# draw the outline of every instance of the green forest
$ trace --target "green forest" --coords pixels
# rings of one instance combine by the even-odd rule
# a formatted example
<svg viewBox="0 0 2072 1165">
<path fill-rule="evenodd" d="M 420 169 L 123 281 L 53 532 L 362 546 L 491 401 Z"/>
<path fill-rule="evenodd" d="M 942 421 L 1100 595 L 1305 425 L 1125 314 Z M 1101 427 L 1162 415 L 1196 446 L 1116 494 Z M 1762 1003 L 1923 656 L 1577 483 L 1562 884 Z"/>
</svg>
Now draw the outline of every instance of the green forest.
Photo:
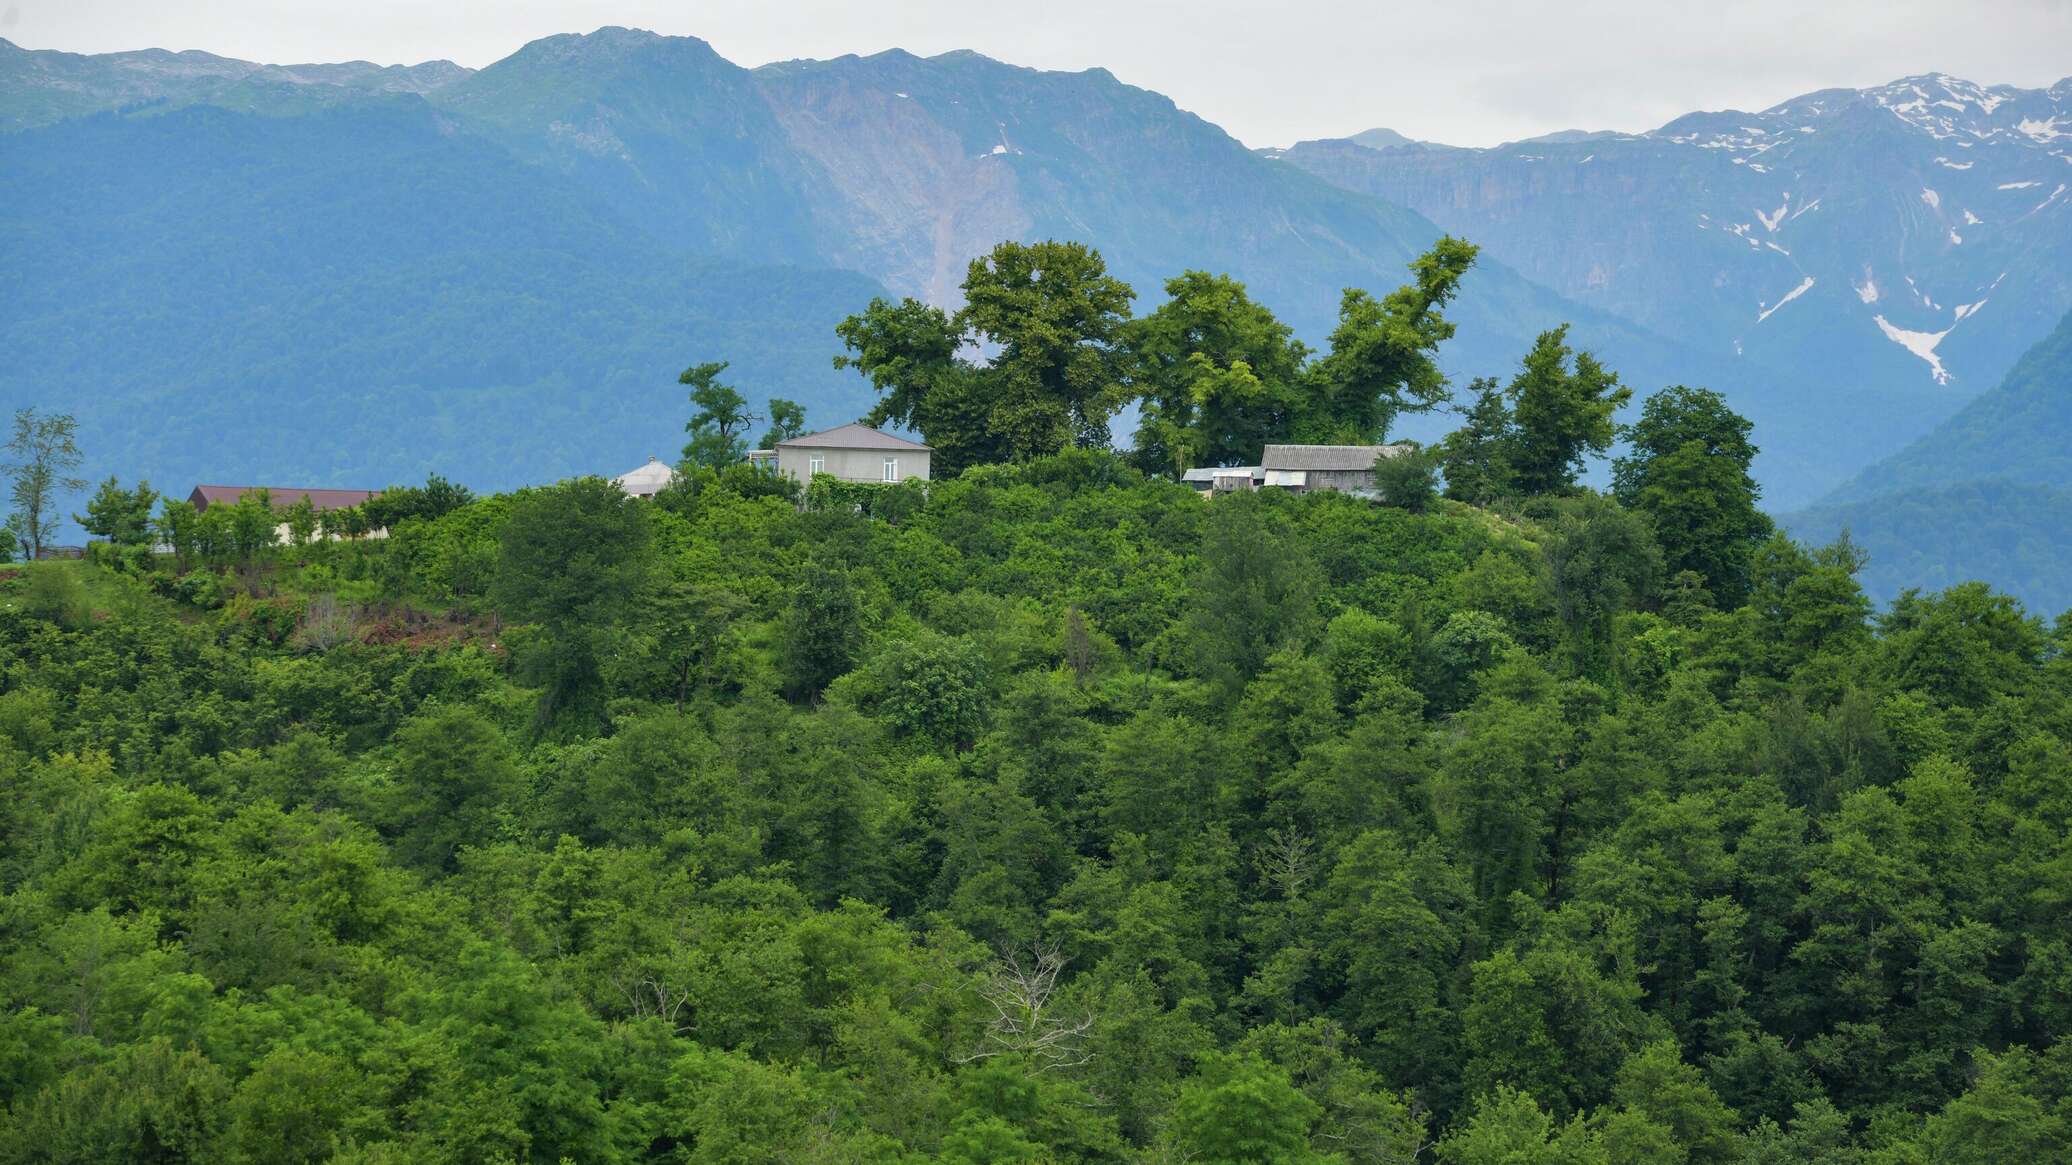
<svg viewBox="0 0 2072 1165">
<path fill-rule="evenodd" d="M 1349 292 L 1328 351 L 1306 352 L 1233 282 L 1191 272 L 1142 318 L 1084 248 L 1008 245 L 973 266 L 959 313 L 880 301 L 842 324 L 843 358 L 940 451 L 938 481 L 805 488 L 735 463 L 744 419 L 704 362 L 682 478 L 649 502 L 593 477 L 483 497 L 436 478 L 324 516 L 256 495 L 202 511 L 110 479 L 84 503 L 89 557 L 5 567 L 0 627 L 0 1162 L 579 1162 L 1222 1165 L 1966 1165 L 2072 1157 L 2072 673 L 2072 618 L 2049 623 L 1974 582 L 1872 608 L 1850 542 L 1807 547 L 1773 530 L 1747 471 L 1760 435 L 1702 388 L 1648 391 L 1626 427 L 1612 415 L 1634 392 L 1555 329 L 1522 356 L 1515 377 L 1451 391 L 1429 359 L 1452 331 L 1441 311 L 1474 249 L 1446 240 L 1389 296 Z M 1451 406 L 1463 420 L 1445 443 L 1383 461 L 1373 496 L 1264 490 L 1203 499 L 1174 470 L 1243 459 L 1267 439 L 1382 439 L 1399 413 Z M 22 416 L 11 446 L 16 536 L 36 543 L 75 451 L 64 418 Z M 1132 399 L 1146 420 L 1119 452 L 1107 424 Z"/>
</svg>

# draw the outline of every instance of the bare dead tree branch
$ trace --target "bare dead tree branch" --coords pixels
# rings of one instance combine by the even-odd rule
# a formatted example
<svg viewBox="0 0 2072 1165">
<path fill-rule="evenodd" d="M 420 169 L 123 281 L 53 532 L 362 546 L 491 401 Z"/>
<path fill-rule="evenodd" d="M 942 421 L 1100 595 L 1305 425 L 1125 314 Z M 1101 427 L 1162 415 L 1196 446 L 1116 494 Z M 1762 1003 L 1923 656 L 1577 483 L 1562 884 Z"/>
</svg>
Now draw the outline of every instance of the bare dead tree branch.
<svg viewBox="0 0 2072 1165">
<path fill-rule="evenodd" d="M 1003 947 L 979 996 L 994 1011 L 978 1046 L 968 1055 L 954 1059 L 959 1063 L 969 1063 L 1002 1055 L 1021 1055 L 1037 1073 L 1076 1068 L 1091 1062 L 1093 1057 L 1083 1044 L 1095 1021 L 1091 1014 L 1062 1014 L 1055 1001 L 1058 976 L 1068 961 L 1055 947 L 1039 943 L 1026 951 Z"/>
</svg>

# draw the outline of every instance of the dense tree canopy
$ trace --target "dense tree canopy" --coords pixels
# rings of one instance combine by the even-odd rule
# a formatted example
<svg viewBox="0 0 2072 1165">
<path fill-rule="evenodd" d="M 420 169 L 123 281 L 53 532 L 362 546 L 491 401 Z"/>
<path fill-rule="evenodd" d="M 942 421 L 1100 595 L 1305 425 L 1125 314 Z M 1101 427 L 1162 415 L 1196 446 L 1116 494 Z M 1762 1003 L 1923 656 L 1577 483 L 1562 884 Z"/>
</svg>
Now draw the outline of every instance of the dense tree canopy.
<svg viewBox="0 0 2072 1165">
<path fill-rule="evenodd" d="M 1552 331 L 1506 395 L 1480 384 L 1440 500 L 1421 457 L 1377 498 L 1272 490 L 1205 499 L 1170 479 L 1175 448 L 1242 457 L 1270 426 L 1189 376 L 1188 364 L 1280 378 L 1303 415 L 1361 435 L 1444 389 L 1422 370 L 1468 252 L 1443 246 L 1387 301 L 1349 297 L 1346 337 L 1313 362 L 1227 279 L 1191 275 L 1135 324 L 1089 255 L 1004 251 L 981 273 L 988 363 L 959 355 L 961 328 L 934 308 L 876 303 L 842 333 L 890 417 L 963 435 L 960 471 L 928 483 L 798 491 L 747 466 L 701 467 L 650 501 L 594 477 L 479 498 L 435 479 L 346 511 L 162 502 L 147 544 L 0 574 L 0 1162 L 535 1162 L 1102 1163 L 1895 1165 L 2072 1158 L 2072 613 L 2047 622 L 1979 583 L 1908 594 L 1874 612 L 1854 545 L 1805 546 L 1748 522 L 1750 432 L 1709 393 L 1671 388 L 1647 403 L 1608 495 L 1577 483 L 1623 389 Z M 1110 378 L 1157 380 L 1167 433 L 1124 457 L 1092 443 Z M 143 489 L 115 482 L 87 507 L 127 532 Z"/>
</svg>

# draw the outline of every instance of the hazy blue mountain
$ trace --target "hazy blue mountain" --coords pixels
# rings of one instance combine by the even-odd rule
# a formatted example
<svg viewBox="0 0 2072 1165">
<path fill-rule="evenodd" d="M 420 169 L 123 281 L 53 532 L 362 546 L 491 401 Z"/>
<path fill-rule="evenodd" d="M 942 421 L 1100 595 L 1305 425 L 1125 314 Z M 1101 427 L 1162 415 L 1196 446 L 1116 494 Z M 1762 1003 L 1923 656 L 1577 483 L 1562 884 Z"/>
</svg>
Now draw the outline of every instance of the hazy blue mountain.
<svg viewBox="0 0 2072 1165">
<path fill-rule="evenodd" d="M 1938 587 L 1973 578 L 1984 578 L 2047 614 L 2072 609 L 2072 313 L 2067 314 L 2049 336 L 2025 353 L 2002 383 L 1899 453 L 1867 470 L 1819 505 L 1788 517 L 1785 524 L 1798 535 L 1824 541 L 1844 530 L 1870 554 L 1865 582 L 1874 594 L 1887 599 L 1902 586 Z"/>
<path fill-rule="evenodd" d="M 1328 330 L 1343 286 L 1393 287 L 1440 229 L 1418 214 L 1261 159 L 1214 126 L 1104 72 L 1042 73 L 959 52 L 924 60 L 901 52 L 740 70 L 696 40 L 611 29 L 535 42 L 495 65 L 421 87 L 344 87 L 309 66 L 280 71 L 198 54 L 123 54 L 121 60 L 11 51 L 0 63 L 0 114 L 12 124 L 51 122 L 0 137 L 7 205 L 0 212 L 15 294 L 0 311 L 0 330 L 19 357 L 0 377 L 1 404 L 70 404 L 88 421 L 88 442 L 125 450 L 124 473 L 385 479 L 431 467 L 486 485 L 598 466 L 609 450 L 668 443 L 682 422 L 674 372 L 692 358 L 731 357 L 751 395 L 791 395 L 847 417 L 862 405 L 860 382 L 834 377 L 832 323 L 885 287 L 946 303 L 968 260 L 1004 237 L 1075 237 L 1098 244 L 1150 305 L 1165 278 L 1193 265 L 1236 273 L 1314 340 Z M 1448 361 L 1462 376 L 1510 368 L 1538 328 L 1575 318 L 1578 338 L 1650 381 L 1703 362 L 1704 356 L 1604 313 L 1569 302 L 1491 260 L 1473 275 Z M 71 106 L 101 112 L 52 121 L 42 88 L 62 73 Z"/>
<path fill-rule="evenodd" d="M 1899 453 L 1866 469 L 1825 501 L 1836 502 L 1861 501 L 1887 494 L 1985 479 L 1994 479 L 2063 488 L 2072 485 L 2072 313 L 2065 315 L 2051 333 L 2024 354 L 2000 385 L 1974 399 L 1955 415 Z M 2066 527 L 2065 539 L 2072 544 L 2072 526 Z"/>
<path fill-rule="evenodd" d="M 445 60 L 410 66 L 380 66 L 366 61 L 279 66 L 236 60 L 198 51 L 173 52 L 158 49 L 91 55 L 22 48 L 0 37 L 0 131 L 22 129 L 103 111 L 146 106 L 174 107 L 202 101 L 230 107 L 272 105 L 288 100 L 289 91 L 304 90 L 310 105 L 368 93 L 426 93 L 466 76 L 469 70 Z"/>
<path fill-rule="evenodd" d="M 1423 144 L 1396 131 L 1385 127 L 1375 127 L 1350 136 L 1346 140 L 1367 148 L 1379 150 L 1397 147 Z"/>
<path fill-rule="evenodd" d="M 1817 387 L 1812 434 L 1828 429 L 1843 466 L 1890 453 L 1993 383 L 2072 303 L 2072 79 L 2044 91 L 1984 86 L 1932 75 L 1866 90 L 1823 90 L 1758 113 L 1693 113 L 1646 135 L 1551 136 L 1484 150 L 1363 147 L 1349 140 L 1306 142 L 1271 156 L 1346 187 L 1403 203 L 1478 241 L 1526 276 L 1565 295 L 1699 346 L 1782 369 Z"/>
<path fill-rule="evenodd" d="M 968 261 L 1003 238 L 1072 237 L 1099 246 L 1149 309 L 1167 278 L 1191 266 L 1233 273 L 1314 343 L 1324 339 L 1345 286 L 1387 290 L 1445 227 L 1488 246 L 1454 313 L 1461 330 L 1442 358 L 1456 378 L 1511 372 L 1535 333 L 1561 321 L 1643 393 L 1673 381 L 1718 387 L 1757 421 L 1770 503 L 1801 505 L 1931 425 L 1958 403 L 1947 386 L 1890 387 L 1921 379 L 1915 357 L 1880 337 L 1883 371 L 1810 361 L 1806 344 L 1767 344 L 1767 336 L 1829 324 L 1830 308 L 1788 303 L 1738 355 L 1706 311 L 1656 311 L 1646 295 L 1598 294 L 1524 246 L 1516 224 L 1425 214 L 1314 162 L 1334 150 L 1356 160 L 1498 157 L 1426 144 L 1298 146 L 1299 165 L 1248 150 L 1215 126 L 1102 70 L 1042 73 L 960 51 L 926 59 L 900 52 L 740 69 L 699 40 L 609 29 L 536 41 L 490 67 L 266 66 L 187 52 L 82 57 L 0 46 L 0 127 L 8 205 L 0 210 L 0 244 L 24 257 L 4 274 L 23 292 L 0 310 L 0 330 L 19 357 L 0 377 L 0 404 L 68 402 L 163 449 L 138 466 L 231 463 L 278 476 L 298 467 L 389 476 L 388 466 L 485 466 L 505 479 L 563 473 L 638 438 L 642 455 L 681 425 L 673 373 L 692 358 L 734 358 L 752 395 L 792 395 L 852 415 L 862 394 L 828 370 L 833 322 L 881 288 L 949 304 Z M 1637 232 L 1635 264 L 1693 263 L 1675 276 L 1701 300 L 1720 237 L 1736 259 L 1783 252 L 1710 225 L 1674 247 Z M 1513 153 L 1638 148 L 1742 178 L 1767 165 L 1667 137 L 1549 142 Z M 508 394 L 500 440 L 545 416 L 522 460 L 470 446 L 466 415 L 490 412 Z M 286 425 L 247 435 L 239 426 L 273 408 L 328 410 L 321 440 Z M 1539 227 L 1557 253 L 1609 246 L 1565 223 Z M 1549 200 L 1582 214 L 1617 217 L 1607 189 L 1578 204 L 1567 192 Z M 1446 426 L 1432 417 L 1410 431 L 1429 438 Z"/>
<path fill-rule="evenodd" d="M 775 388 L 807 402 L 814 420 L 847 421 L 869 406 L 861 383 L 828 367 L 832 325 L 882 288 L 856 273 L 761 266 L 671 253 L 603 207 L 574 182 L 521 161 L 410 96 L 282 118 L 195 106 L 151 117 L 98 116 L 0 137 L 0 348 L 0 401 L 77 412 L 92 475 L 145 476 L 182 492 L 199 479 L 376 486 L 438 472 L 486 488 L 631 468 L 652 454 L 674 456 L 689 409 L 674 374 L 695 359 L 732 358 L 737 382 L 758 398 Z"/>
</svg>

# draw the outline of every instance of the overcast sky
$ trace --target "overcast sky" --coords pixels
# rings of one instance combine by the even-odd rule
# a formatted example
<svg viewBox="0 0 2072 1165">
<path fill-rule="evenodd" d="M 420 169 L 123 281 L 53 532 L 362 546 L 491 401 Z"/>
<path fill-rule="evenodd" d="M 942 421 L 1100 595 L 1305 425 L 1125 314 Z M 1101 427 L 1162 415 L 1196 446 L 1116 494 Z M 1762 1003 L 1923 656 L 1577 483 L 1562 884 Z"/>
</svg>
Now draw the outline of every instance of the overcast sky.
<svg viewBox="0 0 2072 1165">
<path fill-rule="evenodd" d="M 658 0 L 0 0 L 0 35 L 26 47 L 98 52 L 145 47 L 190 48 L 276 63 L 367 59 L 389 64 L 443 58 L 481 67 L 539 36 L 618 24 L 702 37 L 741 65 L 900 47 L 925 54 L 966 47 L 1015 63 L 1059 70 L 1104 66 L 1127 82 L 1160 91 L 1257 147 L 1384 126 L 1425 139 L 1480 146 L 1565 128 L 1641 130 L 1693 109 L 1761 108 L 1814 88 L 1865 85 L 1936 70 L 1981 82 L 2041 86 L 2072 73 L 2072 0 L 1583 0 L 1571 3 L 1476 0 L 1421 2 L 1046 0 L 1003 5 L 967 0 L 729 0 L 665 3 Z"/>
</svg>

